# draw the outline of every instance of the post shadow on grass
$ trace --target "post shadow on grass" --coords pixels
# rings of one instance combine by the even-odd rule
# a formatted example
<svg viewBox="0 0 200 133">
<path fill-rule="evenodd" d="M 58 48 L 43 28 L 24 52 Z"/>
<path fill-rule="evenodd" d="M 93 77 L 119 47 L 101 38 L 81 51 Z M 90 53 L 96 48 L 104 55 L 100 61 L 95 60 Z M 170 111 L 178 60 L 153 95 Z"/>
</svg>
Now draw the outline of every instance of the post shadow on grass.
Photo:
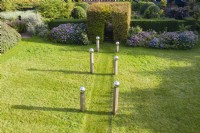
<svg viewBox="0 0 200 133">
<path fill-rule="evenodd" d="M 117 116 L 113 120 L 112 125 L 129 131 L 139 129 L 134 132 L 164 132 L 168 133 L 175 132 L 196 132 L 200 131 L 199 123 L 200 117 L 199 119 L 200 114 L 196 112 L 198 112 L 200 108 L 199 104 L 200 102 L 199 97 L 200 93 L 198 85 L 200 79 L 199 75 L 200 71 L 198 68 L 199 64 L 197 62 L 191 66 L 181 67 L 172 67 L 168 69 L 164 70 L 155 71 L 155 72 L 150 71 L 146 71 L 139 73 L 146 76 L 151 75 L 155 75 L 155 77 L 159 77 L 162 79 L 160 84 L 156 86 L 142 89 L 138 87 L 130 88 L 123 92 L 120 92 L 120 111 Z M 123 113 L 127 111 L 129 113 Z"/>
<path fill-rule="evenodd" d="M 65 70 L 47 70 L 39 69 L 31 68 L 26 70 L 31 71 L 33 71 L 38 72 L 36 71 L 41 72 L 60 72 L 66 74 L 90 74 L 90 72 L 79 71 Z M 113 73 L 93 73 L 92 75 L 108 76 L 114 75 L 113 74 Z"/>
<path fill-rule="evenodd" d="M 29 111 L 33 110 L 46 111 L 51 111 L 64 112 L 79 113 L 84 113 L 94 115 L 111 115 L 112 113 L 113 112 L 99 111 L 94 111 L 86 110 L 85 112 L 81 112 L 81 111 L 80 109 L 72 108 L 61 108 L 45 107 L 35 106 L 19 105 L 13 105 L 12 108 L 14 109 L 27 110 L 31 110 Z"/>
</svg>

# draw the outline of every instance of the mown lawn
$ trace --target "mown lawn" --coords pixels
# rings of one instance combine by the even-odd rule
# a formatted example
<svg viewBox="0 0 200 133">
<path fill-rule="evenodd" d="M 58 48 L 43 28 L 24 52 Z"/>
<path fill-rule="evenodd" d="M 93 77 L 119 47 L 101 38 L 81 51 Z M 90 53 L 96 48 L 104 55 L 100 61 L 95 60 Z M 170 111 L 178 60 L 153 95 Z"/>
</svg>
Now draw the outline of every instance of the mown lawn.
<svg viewBox="0 0 200 133">
<path fill-rule="evenodd" d="M 0 56 L 0 132 L 8 133 L 13 132 L 21 133 L 22 132 L 45 132 L 60 133 L 64 132 L 71 133 L 127 133 L 139 132 L 144 133 L 150 133 L 165 132 L 170 133 L 179 132 L 181 133 L 186 132 L 198 133 L 200 129 L 199 125 L 200 121 L 200 60 L 200 48 L 185 51 L 169 50 L 162 50 L 142 48 L 135 48 L 120 46 L 120 53 L 114 53 L 115 45 L 106 43 L 101 45 L 100 53 L 95 53 L 95 72 L 92 76 L 89 72 L 89 48 L 96 45 L 83 46 L 69 45 L 60 45 L 37 38 L 33 38 L 24 40 L 17 46 L 5 54 Z M 117 115 L 112 115 L 113 82 L 118 79 L 121 83 L 120 87 L 119 108 Z M 79 89 L 81 85 L 86 87 L 86 102 L 87 111 L 83 113 L 79 111 Z M 119 55 L 119 75 L 113 76 L 113 59 L 115 55 Z"/>
</svg>

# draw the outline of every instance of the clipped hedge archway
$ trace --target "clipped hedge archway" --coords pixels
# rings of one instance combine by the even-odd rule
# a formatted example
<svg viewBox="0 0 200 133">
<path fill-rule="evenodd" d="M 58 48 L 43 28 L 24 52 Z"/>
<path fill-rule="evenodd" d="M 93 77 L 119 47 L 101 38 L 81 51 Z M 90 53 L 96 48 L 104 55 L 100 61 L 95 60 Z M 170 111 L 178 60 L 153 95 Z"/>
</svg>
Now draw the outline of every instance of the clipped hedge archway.
<svg viewBox="0 0 200 133">
<path fill-rule="evenodd" d="M 122 42 L 126 40 L 127 39 L 128 31 L 130 26 L 131 12 L 131 6 L 129 2 L 115 2 L 111 3 L 105 2 L 107 3 L 94 3 L 91 5 L 90 6 L 87 12 L 87 21 L 88 37 L 90 41 L 95 42 L 95 40 L 96 36 L 100 36 L 100 41 L 103 42 L 104 38 L 104 31 L 105 25 L 107 22 L 111 22 L 113 27 L 113 35 L 114 41 L 120 41 Z"/>
</svg>

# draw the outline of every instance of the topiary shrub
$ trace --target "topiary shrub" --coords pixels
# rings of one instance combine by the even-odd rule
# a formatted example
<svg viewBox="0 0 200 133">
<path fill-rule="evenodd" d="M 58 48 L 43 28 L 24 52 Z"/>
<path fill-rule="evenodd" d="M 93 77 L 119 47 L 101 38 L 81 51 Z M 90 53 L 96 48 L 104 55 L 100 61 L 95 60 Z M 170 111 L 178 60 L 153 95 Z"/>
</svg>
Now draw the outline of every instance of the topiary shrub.
<svg viewBox="0 0 200 133">
<path fill-rule="evenodd" d="M 144 18 L 149 18 L 147 19 L 152 18 L 159 18 L 160 16 L 160 12 L 161 12 L 159 7 L 155 5 L 151 5 L 153 6 L 150 6 L 146 9 L 144 14 Z"/>
<path fill-rule="evenodd" d="M 54 40 L 53 41 L 65 44 L 69 44 L 71 43 L 76 44 L 80 44 L 84 45 L 88 44 L 88 38 L 86 32 L 86 25 L 84 24 L 73 24 L 67 23 L 69 24 L 62 24 L 57 27 L 53 28 L 50 32 L 50 39 Z"/>
<path fill-rule="evenodd" d="M 82 7 L 86 12 L 87 10 L 89 6 L 90 5 L 86 2 L 79 2 L 75 4 L 77 5 L 75 6 L 79 6 Z"/>
<path fill-rule="evenodd" d="M 88 36 L 90 41 L 95 42 L 96 38 L 96 36 L 100 36 L 100 41 L 102 42 L 104 39 L 104 29 L 107 22 L 112 22 L 113 32 L 114 41 L 125 41 L 127 37 L 130 25 L 131 7 L 129 2 L 115 2 L 113 3 L 94 3 L 88 8 L 87 15 L 87 24 Z"/>
<path fill-rule="evenodd" d="M 0 53 L 4 53 L 6 52 L 17 44 L 21 39 L 21 35 L 15 30 L 6 24 L 0 21 L 0 27 L 1 25 L 0 32 L 1 33 L 0 37 L 1 35 L 0 40 Z"/>
<path fill-rule="evenodd" d="M 72 17 L 76 19 L 86 18 L 86 14 L 85 10 L 81 7 L 80 6 L 76 6 L 73 10 L 71 14 Z"/>
<path fill-rule="evenodd" d="M 137 2 L 136 1 L 132 1 L 131 5 L 132 11 L 140 11 L 142 6 L 145 4 L 147 3 L 145 1 L 141 1 Z"/>
<path fill-rule="evenodd" d="M 155 5 L 153 2 L 147 2 L 143 4 L 140 9 L 140 14 L 142 14 L 143 15 L 146 9 L 150 6 Z"/>
</svg>

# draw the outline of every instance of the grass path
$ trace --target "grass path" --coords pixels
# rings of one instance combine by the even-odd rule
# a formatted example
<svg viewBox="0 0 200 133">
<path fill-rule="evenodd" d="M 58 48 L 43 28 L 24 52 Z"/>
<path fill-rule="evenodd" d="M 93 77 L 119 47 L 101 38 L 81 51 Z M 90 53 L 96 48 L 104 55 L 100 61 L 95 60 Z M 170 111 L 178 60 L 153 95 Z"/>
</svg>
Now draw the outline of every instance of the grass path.
<svg viewBox="0 0 200 133">
<path fill-rule="evenodd" d="M 112 113 L 111 115 L 112 107 L 112 92 L 113 76 L 113 59 L 114 53 L 112 53 L 108 54 L 104 52 L 99 52 L 101 53 L 95 53 L 95 56 L 97 56 L 96 65 L 94 85 L 92 89 L 90 100 L 89 111 L 92 113 L 86 115 L 84 132 L 89 133 L 94 133 L 92 132 L 100 133 L 104 133 L 111 132 L 111 121 Z M 102 47 L 108 47 L 105 49 L 112 51 L 113 47 L 112 45 L 105 45 Z M 97 126 L 100 125 L 102 126 Z"/>
</svg>

